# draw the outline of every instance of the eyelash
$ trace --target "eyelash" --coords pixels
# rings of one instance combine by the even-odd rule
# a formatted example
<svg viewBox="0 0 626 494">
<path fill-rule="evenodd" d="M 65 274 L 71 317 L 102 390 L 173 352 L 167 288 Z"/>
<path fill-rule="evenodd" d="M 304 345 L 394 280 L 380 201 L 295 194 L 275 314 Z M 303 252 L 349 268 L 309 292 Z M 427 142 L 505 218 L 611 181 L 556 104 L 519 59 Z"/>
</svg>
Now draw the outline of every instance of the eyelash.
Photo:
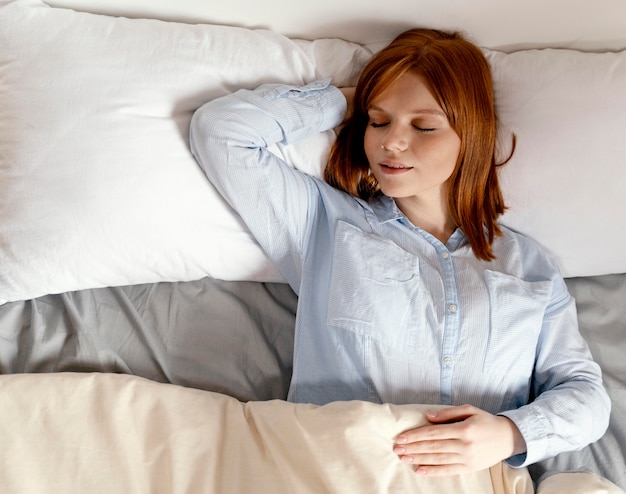
<svg viewBox="0 0 626 494">
<path fill-rule="evenodd" d="M 433 128 L 422 128 L 417 126 L 413 126 L 416 130 L 423 133 L 427 133 L 432 132 L 437 129 Z M 383 127 L 388 124 L 384 123 L 380 123 L 370 122 L 371 123 L 369 125 L 373 128 L 379 128 Z"/>
</svg>

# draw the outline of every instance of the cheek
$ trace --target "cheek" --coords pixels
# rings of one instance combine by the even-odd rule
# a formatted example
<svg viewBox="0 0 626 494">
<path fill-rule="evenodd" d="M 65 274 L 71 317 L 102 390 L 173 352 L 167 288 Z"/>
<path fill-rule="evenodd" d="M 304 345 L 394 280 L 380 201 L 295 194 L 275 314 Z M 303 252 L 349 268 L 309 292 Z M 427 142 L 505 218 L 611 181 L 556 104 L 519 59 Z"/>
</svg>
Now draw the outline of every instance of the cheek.
<svg viewBox="0 0 626 494">
<path fill-rule="evenodd" d="M 375 153 L 378 151 L 379 145 L 377 141 L 371 132 L 366 131 L 364 135 L 363 146 L 364 144 L 364 150 L 369 163 L 371 164 L 374 160 Z"/>
<path fill-rule="evenodd" d="M 450 156 L 450 160 L 452 164 L 453 169 L 455 168 L 460 154 L 461 144 L 460 139 L 457 138 L 455 142 L 451 147 Z"/>
<path fill-rule="evenodd" d="M 456 166 L 460 151 L 460 139 L 455 135 L 447 138 L 438 143 L 434 143 L 430 150 L 439 162 L 441 167 L 452 172 Z"/>
</svg>

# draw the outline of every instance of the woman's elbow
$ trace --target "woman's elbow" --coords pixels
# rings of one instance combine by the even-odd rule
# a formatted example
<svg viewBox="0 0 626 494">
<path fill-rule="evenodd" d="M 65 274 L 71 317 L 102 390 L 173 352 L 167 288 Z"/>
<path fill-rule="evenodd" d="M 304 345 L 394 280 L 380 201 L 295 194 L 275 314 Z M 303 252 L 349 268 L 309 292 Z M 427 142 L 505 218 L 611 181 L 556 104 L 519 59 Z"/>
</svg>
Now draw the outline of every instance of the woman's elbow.
<svg viewBox="0 0 626 494">
<path fill-rule="evenodd" d="M 192 116 L 189 127 L 189 145 L 191 153 L 206 174 L 210 175 L 209 166 L 221 157 L 223 162 L 223 155 L 227 152 L 225 143 L 229 141 L 224 135 L 225 129 L 225 119 L 214 107 L 213 102 L 209 102 L 197 109 Z"/>
<path fill-rule="evenodd" d="M 192 116 L 189 127 L 189 142 L 191 151 L 195 158 L 200 162 L 200 156 L 199 156 L 203 143 L 207 142 L 209 135 L 209 130 L 211 126 L 209 121 L 210 114 L 207 110 L 207 103 L 196 110 Z"/>
</svg>

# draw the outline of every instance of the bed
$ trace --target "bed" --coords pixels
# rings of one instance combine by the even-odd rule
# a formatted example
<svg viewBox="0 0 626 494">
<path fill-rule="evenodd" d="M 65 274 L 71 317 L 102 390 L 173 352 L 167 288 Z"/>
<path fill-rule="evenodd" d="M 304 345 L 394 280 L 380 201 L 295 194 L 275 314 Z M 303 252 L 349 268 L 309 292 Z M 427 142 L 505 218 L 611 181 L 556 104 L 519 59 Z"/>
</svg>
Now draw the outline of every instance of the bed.
<svg viewBox="0 0 626 494">
<path fill-rule="evenodd" d="M 162 1 L 6 0 L 0 2 L 0 390 L 0 489 L 3 493 L 46 492 L 348 492 L 501 493 L 622 492 L 626 487 L 626 259 L 626 145 L 626 5 L 621 1 L 525 3 L 486 1 L 479 4 L 391 1 L 385 11 L 352 2 L 293 7 L 275 0 L 275 7 L 242 1 L 220 6 L 189 0 L 174 3 Z M 419 479 L 393 455 L 391 446 L 397 433 L 424 421 L 424 407 L 339 401 L 322 407 L 285 402 L 291 371 L 294 323 L 298 297 L 272 267 L 238 218 L 207 183 L 188 149 L 188 125 L 193 111 L 210 98 L 266 82 L 302 83 L 329 76 L 338 85 L 352 85 L 365 61 L 397 33 L 414 24 L 466 30 L 483 49 L 492 66 L 502 127 L 518 136 L 516 155 L 500 172 L 509 207 L 502 222 L 540 240 L 555 255 L 578 306 L 580 327 L 601 367 L 613 405 L 608 432 L 595 444 L 518 471 L 502 464 L 476 474 L 438 479 Z M 335 133 L 328 132 L 299 143 L 272 148 L 294 166 L 319 176 Z"/>
</svg>

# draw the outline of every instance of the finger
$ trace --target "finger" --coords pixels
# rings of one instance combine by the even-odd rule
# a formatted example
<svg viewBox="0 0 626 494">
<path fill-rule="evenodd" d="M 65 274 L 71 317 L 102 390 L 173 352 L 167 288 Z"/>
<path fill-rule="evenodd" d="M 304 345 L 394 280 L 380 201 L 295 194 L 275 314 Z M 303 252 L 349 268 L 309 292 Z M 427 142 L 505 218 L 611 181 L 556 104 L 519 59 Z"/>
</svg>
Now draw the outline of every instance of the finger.
<svg viewBox="0 0 626 494">
<path fill-rule="evenodd" d="M 464 463 L 460 455 L 451 453 L 443 453 L 439 454 L 431 454 L 409 455 L 404 455 L 399 457 L 400 461 L 417 466 L 422 466 L 426 467 L 448 465 L 455 465 Z"/>
<path fill-rule="evenodd" d="M 477 414 L 480 410 L 470 405 L 458 406 L 445 408 L 435 411 L 427 412 L 426 417 L 430 422 L 439 423 L 450 423 L 465 420 L 470 417 Z"/>
<path fill-rule="evenodd" d="M 464 463 L 459 455 L 406 455 L 399 458 L 401 462 L 409 465 L 413 465 L 415 472 L 424 475 L 443 475 L 470 471 L 469 466 Z"/>
<path fill-rule="evenodd" d="M 396 445 L 404 445 L 426 441 L 436 441 L 456 439 L 460 436 L 460 428 L 458 423 L 453 423 L 449 424 L 445 423 L 444 424 L 430 425 L 424 426 L 401 433 L 396 439 Z"/>
<path fill-rule="evenodd" d="M 425 441 L 410 443 L 403 445 L 396 445 L 392 451 L 401 457 L 406 456 L 412 456 L 414 459 L 420 457 L 420 462 L 435 463 L 451 463 L 450 457 L 460 455 L 463 451 L 463 444 L 457 440 L 441 440 L 437 441 Z"/>
<path fill-rule="evenodd" d="M 436 466 L 443 465 L 454 464 L 458 463 L 458 459 L 456 455 L 404 455 L 399 457 L 399 460 L 404 463 L 411 464 L 418 466 Z"/>
<path fill-rule="evenodd" d="M 432 466 L 456 464 L 464 463 L 462 455 L 456 453 L 446 452 L 444 453 L 411 454 L 401 455 L 400 454 L 399 459 L 401 462 L 415 465 L 428 466 Z"/>
</svg>

